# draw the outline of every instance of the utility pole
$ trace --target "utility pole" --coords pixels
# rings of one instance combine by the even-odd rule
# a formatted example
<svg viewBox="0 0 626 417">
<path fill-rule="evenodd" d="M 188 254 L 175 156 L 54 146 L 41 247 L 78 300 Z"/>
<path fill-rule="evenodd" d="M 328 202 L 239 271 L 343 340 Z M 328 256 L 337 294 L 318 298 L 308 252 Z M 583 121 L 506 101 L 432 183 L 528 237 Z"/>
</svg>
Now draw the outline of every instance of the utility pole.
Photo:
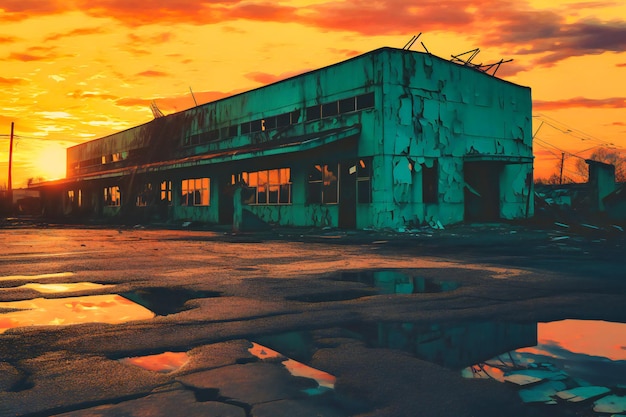
<svg viewBox="0 0 626 417">
<path fill-rule="evenodd" d="M 565 154 L 566 153 L 562 152 L 561 164 L 560 169 L 560 175 L 559 184 L 562 184 L 563 182 L 563 176 L 564 160 Z"/>
<path fill-rule="evenodd" d="M 11 198 L 11 205 L 12 203 L 12 165 L 13 151 L 14 129 L 14 122 L 12 122 L 11 125 L 10 144 L 9 155 L 8 176 L 8 187 L 9 195 Z"/>
</svg>

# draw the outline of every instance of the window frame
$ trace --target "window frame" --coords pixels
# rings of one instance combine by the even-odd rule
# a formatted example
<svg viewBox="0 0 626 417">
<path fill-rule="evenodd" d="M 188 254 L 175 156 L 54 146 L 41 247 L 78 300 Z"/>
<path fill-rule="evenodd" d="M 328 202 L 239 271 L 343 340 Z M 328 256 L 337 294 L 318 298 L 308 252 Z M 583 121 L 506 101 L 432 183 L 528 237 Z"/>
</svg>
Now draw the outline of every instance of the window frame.
<svg viewBox="0 0 626 417">
<path fill-rule="evenodd" d="M 210 177 L 200 177 L 198 178 L 188 178 L 181 180 L 181 206 L 192 207 L 209 207 L 211 202 L 210 193 Z"/>
</svg>

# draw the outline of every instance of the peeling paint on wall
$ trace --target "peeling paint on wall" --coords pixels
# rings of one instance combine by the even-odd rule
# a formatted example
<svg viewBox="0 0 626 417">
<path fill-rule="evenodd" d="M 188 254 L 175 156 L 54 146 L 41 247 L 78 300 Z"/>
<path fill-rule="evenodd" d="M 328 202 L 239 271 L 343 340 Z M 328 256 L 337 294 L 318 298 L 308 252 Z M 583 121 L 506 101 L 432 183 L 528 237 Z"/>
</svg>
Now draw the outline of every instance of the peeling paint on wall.
<svg viewBox="0 0 626 417">
<path fill-rule="evenodd" d="M 512 219 L 532 214 L 532 202 L 528 210 L 529 183 L 525 180 L 532 171 L 531 90 L 428 54 L 384 48 L 350 60 L 277 83 L 161 118 L 119 133 L 68 149 L 68 171 L 77 176 L 112 170 L 110 181 L 116 181 L 115 172 L 158 161 L 172 161 L 169 171 L 158 173 L 174 182 L 174 196 L 180 195 L 180 181 L 185 178 L 211 177 L 212 193 L 216 194 L 209 207 L 183 207 L 175 200 L 169 211 L 172 218 L 214 222 L 221 218 L 229 196 L 222 195 L 220 186 L 238 172 L 288 167 L 292 169 L 292 201 L 287 205 L 245 205 L 247 209 L 268 223 L 295 226 L 339 226 L 342 200 L 331 204 L 309 204 L 306 194 L 308 165 L 315 163 L 353 164 L 360 158 L 371 159 L 371 201 L 351 206 L 358 227 L 396 228 L 425 223 L 443 225 L 467 220 L 468 204 L 475 212 L 496 207 L 494 217 Z M 333 144 L 320 149 L 303 144 L 318 134 L 359 124 L 360 134 L 349 146 Z M 244 161 L 224 160 L 219 163 L 194 166 L 182 164 L 189 158 L 220 152 L 231 152 L 234 156 L 241 148 L 255 146 L 254 157 Z M 366 110 L 333 113 L 332 104 L 366 93 L 373 94 L 375 104 Z M 482 171 L 497 177 L 493 183 L 483 185 L 488 192 L 468 193 L 466 184 L 480 182 Z M 301 149 L 291 154 L 266 156 L 262 149 L 276 149 L 299 140 Z M 330 104 L 328 117 L 307 118 L 307 109 Z M 271 123 L 286 115 L 289 119 L 288 125 L 278 129 Z M 129 184 L 129 191 L 141 186 L 146 177 Z M 478 190 L 481 185 L 470 184 Z"/>
</svg>

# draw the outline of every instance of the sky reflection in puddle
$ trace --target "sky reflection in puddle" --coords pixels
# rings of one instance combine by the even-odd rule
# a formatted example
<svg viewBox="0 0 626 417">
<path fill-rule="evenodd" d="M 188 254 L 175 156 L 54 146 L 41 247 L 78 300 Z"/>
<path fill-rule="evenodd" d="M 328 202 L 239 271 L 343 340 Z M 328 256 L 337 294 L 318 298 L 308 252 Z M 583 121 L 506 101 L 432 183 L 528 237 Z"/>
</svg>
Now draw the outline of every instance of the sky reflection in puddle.
<svg viewBox="0 0 626 417">
<path fill-rule="evenodd" d="M 0 276 L 0 281 L 26 280 L 48 279 L 51 278 L 60 278 L 72 276 L 75 274 L 71 272 L 61 272 L 59 273 L 50 273 L 34 275 L 18 275 Z"/>
<path fill-rule="evenodd" d="M 580 403 L 582 407 L 587 407 L 586 414 L 592 416 L 596 413 L 626 413 L 626 398 L 623 394 L 626 385 L 626 324 L 602 321 L 586 320 L 563 320 L 554 322 L 537 324 L 537 346 L 523 348 L 504 353 L 491 359 L 464 369 L 461 374 L 467 378 L 493 379 L 513 384 L 519 387 L 518 393 L 523 402 L 553 405 L 565 407 Z"/>
<path fill-rule="evenodd" d="M 28 300 L 5 302 L 0 302 L 0 308 L 17 310 L 0 314 L 0 334 L 12 328 L 28 326 L 66 325 L 98 322 L 102 323 L 117 324 L 134 320 L 140 320 L 149 319 L 155 316 L 153 312 L 127 299 L 115 294 L 72 297 L 52 299 L 40 298 Z"/>
<path fill-rule="evenodd" d="M 114 285 L 107 285 L 88 282 L 79 282 L 77 283 L 54 283 L 50 284 L 32 283 L 28 283 L 17 287 L 1 288 L 0 290 L 23 289 L 31 289 L 41 293 L 50 293 L 73 292 L 88 290 L 101 289 L 114 287 Z"/>
<path fill-rule="evenodd" d="M 125 358 L 118 360 L 122 363 L 139 367 L 148 370 L 161 373 L 169 373 L 177 370 L 187 363 L 190 357 L 184 352 L 164 352 L 164 353 L 146 356 Z"/>
<path fill-rule="evenodd" d="M 250 353 L 256 357 L 262 360 L 282 358 L 283 359 L 282 363 L 293 376 L 299 377 L 303 377 L 315 380 L 318 384 L 318 388 L 303 390 L 310 395 L 317 395 L 333 389 L 336 381 L 335 377 L 325 372 L 308 366 L 300 362 L 285 357 L 285 356 L 278 352 L 256 343 L 252 342 L 252 346 L 249 350 Z"/>
</svg>

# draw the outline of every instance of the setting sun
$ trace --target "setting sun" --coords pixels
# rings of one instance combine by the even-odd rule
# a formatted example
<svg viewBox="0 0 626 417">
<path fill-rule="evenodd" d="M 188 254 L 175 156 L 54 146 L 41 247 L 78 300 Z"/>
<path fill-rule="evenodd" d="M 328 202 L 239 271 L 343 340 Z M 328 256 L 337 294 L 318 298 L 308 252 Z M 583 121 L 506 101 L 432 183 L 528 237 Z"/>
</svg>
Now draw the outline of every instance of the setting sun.
<svg viewBox="0 0 626 417">
<path fill-rule="evenodd" d="M 66 173 L 66 150 L 59 143 L 51 143 L 44 146 L 33 158 L 33 165 L 37 168 L 37 173 L 34 177 L 36 178 L 41 177 L 46 180 L 51 180 L 64 178 Z"/>
</svg>

